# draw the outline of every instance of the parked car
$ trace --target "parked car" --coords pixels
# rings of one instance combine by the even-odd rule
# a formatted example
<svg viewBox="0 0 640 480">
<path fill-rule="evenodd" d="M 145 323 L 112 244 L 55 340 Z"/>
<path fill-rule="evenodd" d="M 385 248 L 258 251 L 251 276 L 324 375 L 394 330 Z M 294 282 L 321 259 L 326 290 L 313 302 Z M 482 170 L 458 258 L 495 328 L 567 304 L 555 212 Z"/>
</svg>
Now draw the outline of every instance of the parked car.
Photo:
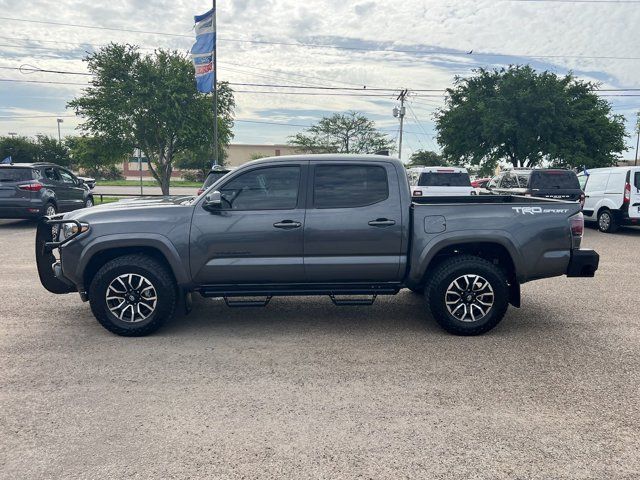
<svg viewBox="0 0 640 480">
<path fill-rule="evenodd" d="M 448 196 L 460 196 L 475 195 L 476 191 L 472 186 L 467 170 L 460 167 L 416 167 L 408 169 L 408 175 L 412 196 L 417 197 Z"/>
<path fill-rule="evenodd" d="M 51 163 L 0 164 L 0 218 L 35 218 L 54 215 L 58 212 L 67 212 L 81 208 L 93 206 L 93 197 L 88 186 L 80 179 L 67 169 Z"/>
<path fill-rule="evenodd" d="M 216 165 L 209 172 L 206 178 L 202 187 L 197 191 L 197 195 L 201 195 L 204 191 L 228 173 L 232 171 L 232 169 Z"/>
<path fill-rule="evenodd" d="M 198 197 L 169 197 L 113 203 L 40 221 L 36 238 L 36 259 L 41 282 L 51 293 L 79 292 L 83 300 L 88 300 L 98 321 L 107 329 L 119 335 L 136 336 L 152 333 L 171 317 L 183 298 L 188 306 L 192 291 L 207 297 L 224 297 L 229 306 L 264 306 L 276 295 L 328 295 L 336 305 L 372 304 L 377 295 L 397 294 L 403 287 L 425 293 L 427 309 L 442 327 L 453 334 L 478 335 L 495 327 L 503 317 L 509 304 L 520 306 L 520 285 L 531 280 L 562 275 L 584 277 L 593 276 L 598 266 L 597 252 L 580 249 L 584 223 L 578 203 L 498 195 L 419 198 L 413 200 L 402 161 L 384 156 L 362 155 L 300 155 L 266 158 L 247 163 L 226 176 Z M 61 225 L 59 238 L 52 239 L 52 225 Z M 51 249 L 59 250 L 57 261 Z"/>
<path fill-rule="evenodd" d="M 570 170 L 549 168 L 541 169 L 519 168 L 503 172 L 492 179 L 486 187 L 491 193 L 499 194 L 520 195 L 563 200 L 584 202 L 584 193 L 580 186 L 576 173 Z"/>
<path fill-rule="evenodd" d="M 580 183 L 585 192 L 585 202 L 583 212 L 586 220 L 597 221 L 598 229 L 603 232 L 614 233 L 620 225 L 640 225 L 640 166 L 634 167 L 617 167 L 592 169 L 586 173 L 581 173 L 578 177 Z"/>
<path fill-rule="evenodd" d="M 78 176 L 78 178 L 84 182 L 89 188 L 91 190 L 93 190 L 95 187 L 96 183 L 96 179 L 91 177 Z"/>
</svg>

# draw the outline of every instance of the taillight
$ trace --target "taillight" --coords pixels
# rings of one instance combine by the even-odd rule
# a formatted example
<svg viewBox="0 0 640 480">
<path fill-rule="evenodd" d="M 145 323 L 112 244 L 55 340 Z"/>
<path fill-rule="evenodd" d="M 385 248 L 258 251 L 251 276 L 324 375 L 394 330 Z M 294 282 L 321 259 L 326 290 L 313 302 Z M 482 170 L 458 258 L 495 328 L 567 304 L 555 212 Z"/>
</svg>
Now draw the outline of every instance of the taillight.
<svg viewBox="0 0 640 480">
<path fill-rule="evenodd" d="M 42 183 L 36 182 L 32 182 L 32 183 L 20 185 L 18 187 L 19 189 L 29 191 L 36 192 L 40 191 L 43 187 Z"/>
<path fill-rule="evenodd" d="M 573 237 L 582 238 L 584 231 L 584 217 L 581 212 L 571 217 L 570 216 L 570 221 L 571 233 Z"/>
<path fill-rule="evenodd" d="M 204 191 L 205 190 L 201 188 L 197 190 L 197 196 L 201 195 Z"/>
<path fill-rule="evenodd" d="M 419 190 L 417 190 L 413 192 L 413 196 L 419 197 L 417 196 L 422 196 L 422 192 Z"/>
<path fill-rule="evenodd" d="M 625 203 L 629 203 L 631 198 L 631 186 L 629 182 L 628 181 L 625 185 L 623 202 Z"/>
<path fill-rule="evenodd" d="M 584 208 L 585 202 L 585 198 L 586 198 L 584 193 L 581 193 L 580 198 L 580 202 L 581 208 Z"/>
</svg>

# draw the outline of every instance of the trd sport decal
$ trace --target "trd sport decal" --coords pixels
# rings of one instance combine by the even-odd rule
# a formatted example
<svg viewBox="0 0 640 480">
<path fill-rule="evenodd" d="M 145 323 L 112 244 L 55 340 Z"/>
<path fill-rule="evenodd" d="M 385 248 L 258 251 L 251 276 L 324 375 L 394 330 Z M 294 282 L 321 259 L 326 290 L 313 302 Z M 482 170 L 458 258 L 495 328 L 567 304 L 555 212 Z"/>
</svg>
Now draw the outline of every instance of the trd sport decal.
<svg viewBox="0 0 640 480">
<path fill-rule="evenodd" d="M 521 214 L 530 214 L 532 215 L 544 213 L 567 213 L 568 209 L 545 208 L 539 207 L 512 207 L 512 209 Z"/>
</svg>

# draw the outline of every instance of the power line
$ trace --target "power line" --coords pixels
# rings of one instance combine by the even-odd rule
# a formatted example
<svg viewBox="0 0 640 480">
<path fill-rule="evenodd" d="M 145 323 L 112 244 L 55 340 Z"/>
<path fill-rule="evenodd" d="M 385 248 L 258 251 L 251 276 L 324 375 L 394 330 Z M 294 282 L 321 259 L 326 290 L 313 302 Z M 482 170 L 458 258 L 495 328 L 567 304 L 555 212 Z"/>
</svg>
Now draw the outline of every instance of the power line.
<svg viewBox="0 0 640 480">
<path fill-rule="evenodd" d="M 581 3 L 592 3 L 599 4 L 597 3 L 612 4 L 640 4 L 640 0 L 508 0 L 506 1 L 517 3 Z"/>
<path fill-rule="evenodd" d="M 241 39 L 219 36 L 219 40 L 244 43 L 300 47 L 317 48 L 331 48 L 341 50 L 392 53 L 402 53 L 422 56 L 437 55 L 460 55 L 469 57 L 475 56 L 511 57 L 534 58 L 571 58 L 594 59 L 631 60 L 640 60 L 640 57 L 595 56 L 579 55 L 543 55 L 491 53 L 477 52 L 473 49 L 467 52 L 444 50 L 433 50 L 429 51 L 410 49 L 388 49 L 344 46 L 340 45 L 296 42 L 285 42 Z M 182 34 L 154 31 L 121 28 L 47 21 L 0 16 L 2 20 L 30 23 L 92 29 L 156 35 L 185 38 L 193 38 L 193 35 Z M 585 2 L 589 0 L 574 0 Z"/>
</svg>

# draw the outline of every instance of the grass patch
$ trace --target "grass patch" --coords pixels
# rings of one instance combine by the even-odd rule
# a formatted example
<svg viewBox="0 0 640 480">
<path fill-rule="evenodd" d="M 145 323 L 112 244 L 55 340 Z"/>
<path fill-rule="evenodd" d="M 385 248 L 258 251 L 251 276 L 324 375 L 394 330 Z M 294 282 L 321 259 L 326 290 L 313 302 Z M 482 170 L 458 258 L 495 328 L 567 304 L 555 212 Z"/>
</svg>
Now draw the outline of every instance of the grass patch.
<svg viewBox="0 0 640 480">
<path fill-rule="evenodd" d="M 140 180 L 99 180 L 96 182 L 97 186 L 140 186 Z M 193 182 L 181 180 L 175 180 L 170 182 L 170 187 L 183 187 L 198 188 L 202 186 L 202 183 L 198 182 Z M 144 188 L 145 187 L 159 187 L 159 185 L 156 181 L 152 180 L 143 180 L 142 184 Z"/>
<path fill-rule="evenodd" d="M 98 195 L 94 195 L 94 204 L 97 205 L 108 203 L 118 202 L 121 198 L 117 197 L 113 197 L 105 196 L 101 197 Z"/>
</svg>

